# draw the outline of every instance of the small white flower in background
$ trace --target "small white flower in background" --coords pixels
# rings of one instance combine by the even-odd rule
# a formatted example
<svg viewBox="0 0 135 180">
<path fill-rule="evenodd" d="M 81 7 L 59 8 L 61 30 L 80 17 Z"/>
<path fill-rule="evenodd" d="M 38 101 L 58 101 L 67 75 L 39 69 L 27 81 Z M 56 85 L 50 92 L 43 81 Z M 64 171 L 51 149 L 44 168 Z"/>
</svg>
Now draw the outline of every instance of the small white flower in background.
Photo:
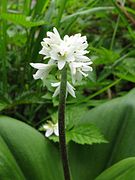
<svg viewBox="0 0 135 180">
<path fill-rule="evenodd" d="M 59 136 L 58 125 L 58 123 L 54 124 L 50 121 L 48 121 L 48 123 L 44 125 L 43 124 L 43 128 L 46 132 L 45 131 L 45 136 L 48 137 L 52 135 L 52 134 L 56 134 L 54 135 Z"/>
<path fill-rule="evenodd" d="M 68 93 L 75 98 L 76 97 L 75 94 L 75 90 L 74 92 L 75 88 L 67 81 L 66 95 L 67 97 Z M 60 82 L 56 82 L 58 83 L 51 83 L 51 84 L 52 87 L 56 87 L 56 89 L 53 95 L 53 97 L 56 97 L 60 92 Z"/>
<path fill-rule="evenodd" d="M 88 46 L 86 36 L 81 36 L 81 34 L 79 33 L 71 36 L 65 35 L 63 39 L 61 39 L 60 35 L 56 28 L 54 27 L 52 32 L 47 32 L 47 38 L 44 38 L 42 42 L 41 41 L 42 48 L 39 54 L 42 54 L 44 57 L 44 59 L 49 59 L 49 61 L 47 64 L 39 63 L 30 63 L 30 65 L 36 69 L 38 69 L 36 73 L 33 75 L 34 79 L 40 79 L 45 80 L 52 69 L 52 68 L 57 66 L 58 70 L 62 70 L 66 63 L 69 67 L 71 74 L 72 78 L 72 82 L 73 84 L 77 81 L 81 81 L 83 77 L 87 77 L 89 71 L 93 71 L 91 66 L 92 62 L 86 55 L 89 51 L 85 50 Z M 70 94 L 74 97 L 76 97 L 74 92 L 75 88 L 67 81 L 67 94 L 69 93 Z M 51 83 L 52 87 L 56 87 L 55 93 L 54 91 L 53 97 L 57 96 L 59 94 L 60 90 L 60 82 L 58 83 Z"/>
</svg>

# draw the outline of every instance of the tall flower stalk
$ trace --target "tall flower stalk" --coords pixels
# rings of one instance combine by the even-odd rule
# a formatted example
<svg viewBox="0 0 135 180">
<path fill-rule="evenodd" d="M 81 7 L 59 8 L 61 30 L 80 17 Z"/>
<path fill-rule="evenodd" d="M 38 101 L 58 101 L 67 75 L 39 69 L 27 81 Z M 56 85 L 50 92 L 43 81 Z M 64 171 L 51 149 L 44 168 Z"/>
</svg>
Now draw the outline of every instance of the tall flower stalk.
<svg viewBox="0 0 135 180">
<path fill-rule="evenodd" d="M 70 171 L 69 167 L 67 151 L 66 147 L 65 124 L 65 110 L 66 100 L 68 93 L 75 98 L 76 97 L 75 93 L 75 89 L 70 83 L 68 80 L 67 71 L 70 71 L 71 77 L 72 82 L 71 83 L 75 85 L 76 81 L 81 81 L 83 77 L 87 77 L 89 71 L 92 71 L 92 66 L 91 68 L 92 61 L 85 55 L 89 52 L 85 49 L 88 47 L 87 39 L 86 41 L 86 36 L 81 36 L 81 34 L 76 34 L 71 36 L 65 35 L 63 39 L 62 40 L 56 28 L 53 28 L 53 32 L 47 32 L 47 38 L 44 38 L 42 42 L 41 41 L 42 48 L 40 52 L 39 53 L 45 56 L 44 57 L 44 58 L 47 62 L 47 64 L 41 63 L 31 63 L 30 65 L 36 69 L 37 69 L 37 72 L 33 75 L 34 79 L 40 79 L 42 80 L 44 84 L 49 76 L 49 74 L 53 68 L 57 69 L 57 77 L 58 82 L 53 82 L 52 81 L 51 86 L 56 88 L 54 92 L 53 97 L 57 96 L 59 93 L 59 98 L 58 121 L 58 129 L 57 127 L 57 123 L 55 124 L 49 122 L 49 124 L 45 125 L 45 128 L 46 132 L 45 136 L 48 137 L 54 133 L 55 135 L 59 135 L 59 139 L 60 149 L 62 161 L 65 180 L 70 180 Z M 58 72 L 60 74 L 58 77 Z M 58 132 L 56 131 L 59 130 Z"/>
<path fill-rule="evenodd" d="M 61 79 L 60 90 L 59 101 L 58 118 L 59 134 L 59 140 L 60 146 L 61 156 L 63 167 L 64 174 L 65 180 L 70 180 L 70 173 L 68 160 L 68 156 L 66 147 L 66 143 L 65 128 L 65 112 L 66 98 L 66 94 L 67 78 L 67 72 L 66 65 L 61 71 Z"/>
</svg>

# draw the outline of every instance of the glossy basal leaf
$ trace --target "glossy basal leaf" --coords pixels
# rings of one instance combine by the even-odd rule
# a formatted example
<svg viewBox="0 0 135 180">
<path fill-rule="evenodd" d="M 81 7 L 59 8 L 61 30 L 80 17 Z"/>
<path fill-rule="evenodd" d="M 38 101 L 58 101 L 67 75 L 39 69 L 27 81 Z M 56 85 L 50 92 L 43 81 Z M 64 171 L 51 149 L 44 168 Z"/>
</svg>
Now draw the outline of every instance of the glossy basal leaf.
<svg viewBox="0 0 135 180">
<path fill-rule="evenodd" d="M 135 178 L 135 157 L 130 157 L 132 158 L 128 158 L 121 161 L 115 164 L 103 172 L 102 174 L 98 176 L 95 180 L 115 180 L 113 179 L 118 180 L 134 180 Z"/>
<path fill-rule="evenodd" d="M 135 145 L 134 141 L 135 137 L 135 132 L 134 128 L 135 120 L 135 88 L 130 93 L 123 97 L 112 100 L 111 101 L 98 106 L 99 107 L 94 108 L 84 115 L 83 116 L 78 124 L 79 125 L 89 124 L 93 123 L 99 128 L 109 142 L 109 143 L 83 146 L 72 143 L 70 143 L 69 150 L 69 155 L 72 172 L 73 178 L 75 180 L 81 179 L 86 180 L 91 179 L 89 180 L 94 180 L 97 176 L 107 168 L 119 161 L 125 158 L 135 156 Z"/>
<path fill-rule="evenodd" d="M 25 180 L 25 178 L 22 172 L 13 156 L 8 147 L 0 135 L 0 179 L 5 180 L 11 179 L 18 180 Z"/>
<path fill-rule="evenodd" d="M 14 174 L 14 180 L 21 180 L 24 178 L 17 178 L 23 176 L 27 179 L 40 180 L 45 180 L 43 179 L 50 180 L 63 180 L 63 178 L 61 164 L 57 148 L 47 139 L 42 135 L 31 127 L 22 122 L 19 121 L 12 118 L 7 117 L 3 116 L 0 116 L 0 135 L 4 144 L 4 145 L 1 144 L 0 152 L 1 156 L 0 161 L 0 165 L 5 164 L 3 168 L 4 169 L 0 168 L 0 179 L 5 176 L 4 175 L 5 173 L 8 174 L 8 177 L 13 174 Z M 4 162 L 4 161 L 7 157 L 10 161 L 4 164 Z M 5 148 L 5 150 L 7 146 L 7 151 L 2 149 Z M 2 154 L 3 151 L 4 151 L 6 152 Z M 11 170 L 12 168 L 13 166 L 13 171 Z"/>
</svg>

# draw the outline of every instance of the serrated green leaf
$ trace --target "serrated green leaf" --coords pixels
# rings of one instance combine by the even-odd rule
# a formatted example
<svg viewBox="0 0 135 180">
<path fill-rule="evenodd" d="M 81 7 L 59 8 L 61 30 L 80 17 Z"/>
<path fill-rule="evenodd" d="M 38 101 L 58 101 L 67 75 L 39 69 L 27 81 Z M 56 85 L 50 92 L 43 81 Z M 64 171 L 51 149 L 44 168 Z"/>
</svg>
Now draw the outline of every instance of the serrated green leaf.
<svg viewBox="0 0 135 180">
<path fill-rule="evenodd" d="M 88 109 L 87 108 L 83 106 L 82 108 L 82 106 L 78 106 L 74 107 L 73 106 L 69 106 L 68 108 L 67 106 L 66 113 L 66 129 L 67 131 L 74 127 L 75 125 L 76 127 L 76 125 L 80 119 L 80 117 L 82 117 L 87 111 L 88 113 Z"/>
<path fill-rule="evenodd" d="M 54 135 L 53 135 L 48 138 L 54 142 L 59 142 L 59 137 Z"/>
<path fill-rule="evenodd" d="M 107 143 L 107 139 L 106 141 L 105 139 L 98 128 L 95 125 L 91 124 L 85 124 L 83 125 L 74 127 L 72 130 L 67 132 L 67 141 L 71 141 L 71 140 L 79 144 L 83 144 L 81 145 L 87 144 L 92 145 L 90 144 L 99 143 Z"/>
<path fill-rule="evenodd" d="M 23 26 L 27 28 L 38 26 L 46 24 L 46 22 L 42 20 L 36 21 L 31 20 L 31 17 L 28 17 L 23 14 L 19 14 L 7 13 L 3 13 L 2 15 L 1 13 L 1 18 L 14 23 L 14 24 L 18 24 Z"/>
</svg>

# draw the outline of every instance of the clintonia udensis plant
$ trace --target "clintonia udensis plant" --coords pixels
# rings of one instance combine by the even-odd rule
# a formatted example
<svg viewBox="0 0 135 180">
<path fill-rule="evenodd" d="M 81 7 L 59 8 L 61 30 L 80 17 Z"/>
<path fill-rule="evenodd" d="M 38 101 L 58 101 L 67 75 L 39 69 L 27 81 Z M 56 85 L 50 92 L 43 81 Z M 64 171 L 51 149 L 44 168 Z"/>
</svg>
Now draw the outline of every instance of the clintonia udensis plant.
<svg viewBox="0 0 135 180">
<path fill-rule="evenodd" d="M 48 123 L 43 126 L 46 131 L 45 136 L 48 137 L 54 133 L 57 136 L 59 136 L 59 140 L 62 160 L 65 179 L 66 180 L 70 180 L 70 173 L 67 154 L 65 135 L 65 107 L 67 95 L 69 94 L 75 98 L 76 98 L 74 85 L 77 81 L 81 81 L 83 77 L 87 77 L 89 71 L 92 71 L 92 66 L 91 68 L 92 61 L 85 55 L 90 52 L 85 49 L 88 47 L 87 39 L 86 41 L 86 36 L 81 36 L 81 34 L 79 33 L 71 36 L 65 35 L 63 39 L 60 37 L 59 33 L 56 28 L 53 28 L 53 32 L 47 32 L 47 37 L 43 39 L 41 43 L 42 47 L 41 51 L 38 53 L 43 55 L 45 60 L 46 60 L 46 63 L 30 63 L 30 64 L 33 68 L 37 69 L 37 72 L 33 75 L 34 79 L 41 79 L 44 83 L 46 80 L 49 74 L 54 69 L 52 68 L 57 68 L 57 73 L 61 74 L 58 76 L 60 77 L 58 82 L 51 82 L 51 86 L 55 88 L 54 92 L 53 97 L 59 95 L 59 100 L 58 119 L 58 123 L 54 124 L 52 122 L 48 121 Z M 71 72 L 69 73 L 71 77 L 67 77 L 67 71 Z M 70 81 L 71 78 L 71 83 Z"/>
</svg>

